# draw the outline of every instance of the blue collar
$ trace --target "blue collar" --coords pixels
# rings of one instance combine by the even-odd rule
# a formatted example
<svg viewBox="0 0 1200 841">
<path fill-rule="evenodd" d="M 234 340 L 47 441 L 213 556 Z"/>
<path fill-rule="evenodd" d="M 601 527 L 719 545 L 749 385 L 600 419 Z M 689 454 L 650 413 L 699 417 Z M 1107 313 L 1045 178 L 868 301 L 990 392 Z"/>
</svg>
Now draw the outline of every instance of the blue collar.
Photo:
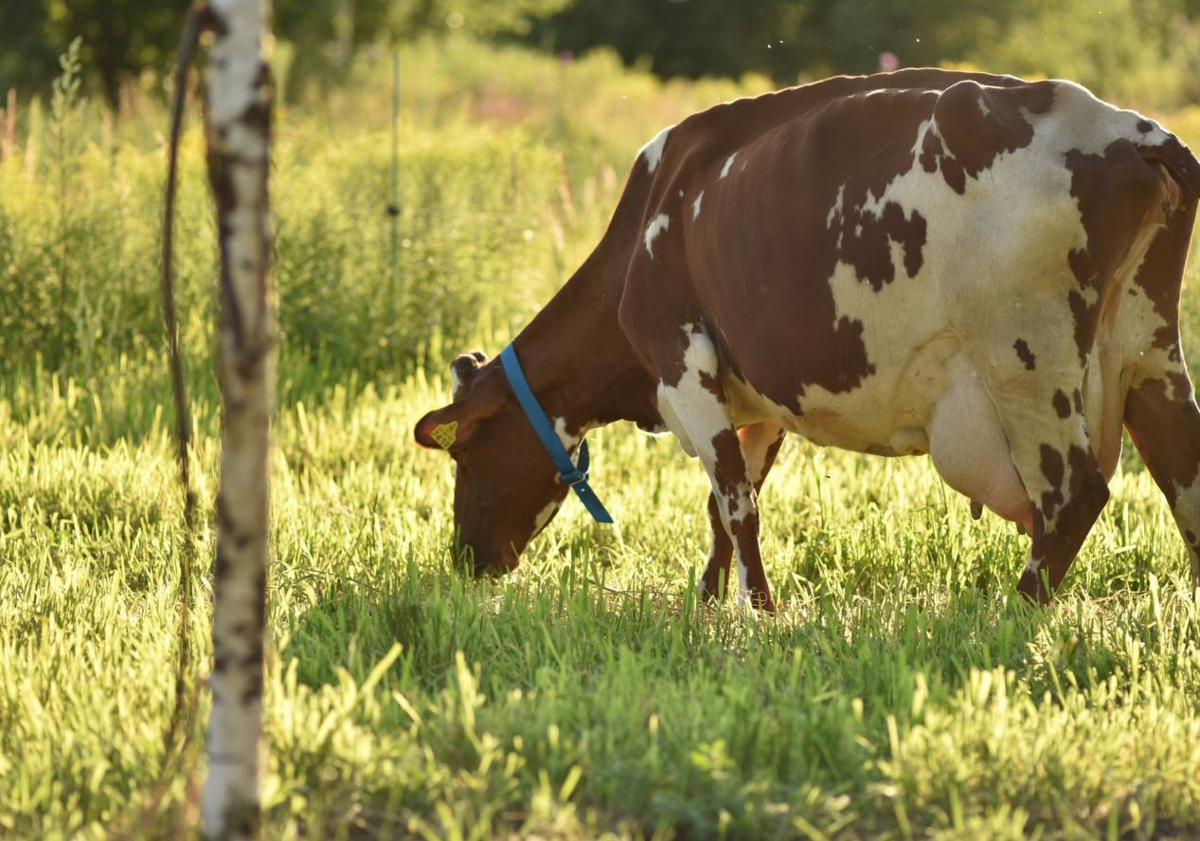
<svg viewBox="0 0 1200 841">
<path fill-rule="evenodd" d="M 502 367 L 523 411 L 558 471 L 560 481 L 571 487 L 594 519 L 600 523 L 613 523 L 612 519 L 588 483 L 589 454 L 586 439 L 580 443 L 578 465 L 572 463 L 567 451 L 529 386 L 518 360 L 513 344 L 508 344 L 500 355 Z"/>
</svg>

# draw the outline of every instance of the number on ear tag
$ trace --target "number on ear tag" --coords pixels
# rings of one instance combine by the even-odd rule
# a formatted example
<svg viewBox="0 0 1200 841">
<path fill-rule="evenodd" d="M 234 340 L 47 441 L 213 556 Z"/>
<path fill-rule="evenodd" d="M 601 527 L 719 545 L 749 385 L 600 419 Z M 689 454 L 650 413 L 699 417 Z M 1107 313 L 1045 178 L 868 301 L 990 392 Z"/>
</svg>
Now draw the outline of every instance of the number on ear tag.
<svg viewBox="0 0 1200 841">
<path fill-rule="evenodd" d="M 434 442 L 438 444 L 442 449 L 447 450 L 454 444 L 457 438 L 458 422 L 454 421 L 446 424 L 441 424 L 436 427 L 430 432 L 430 436 Z"/>
</svg>

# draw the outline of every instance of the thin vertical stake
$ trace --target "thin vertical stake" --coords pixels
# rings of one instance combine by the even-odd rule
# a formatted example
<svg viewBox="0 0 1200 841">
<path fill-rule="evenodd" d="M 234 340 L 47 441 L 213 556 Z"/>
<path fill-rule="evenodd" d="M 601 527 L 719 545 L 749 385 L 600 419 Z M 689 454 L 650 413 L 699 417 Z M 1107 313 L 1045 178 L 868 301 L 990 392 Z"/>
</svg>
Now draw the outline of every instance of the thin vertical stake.
<svg viewBox="0 0 1200 841">
<path fill-rule="evenodd" d="M 399 209 L 399 119 L 400 97 L 400 55 L 397 49 L 393 55 L 393 96 L 391 186 L 391 201 L 388 207 L 388 212 L 391 218 L 391 275 L 387 332 L 391 333 L 394 329 L 399 279 L 398 252 L 399 244 L 399 229 L 398 225 Z"/>
</svg>

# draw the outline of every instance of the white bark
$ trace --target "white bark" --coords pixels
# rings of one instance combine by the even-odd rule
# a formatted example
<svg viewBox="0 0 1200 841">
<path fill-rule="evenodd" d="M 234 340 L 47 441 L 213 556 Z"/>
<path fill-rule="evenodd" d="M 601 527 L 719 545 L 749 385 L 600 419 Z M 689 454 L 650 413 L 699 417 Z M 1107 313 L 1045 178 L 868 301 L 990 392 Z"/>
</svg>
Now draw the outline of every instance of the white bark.
<svg viewBox="0 0 1200 841">
<path fill-rule="evenodd" d="M 246 839 L 258 835 L 266 592 L 269 422 L 273 390 L 268 353 L 274 335 L 273 314 L 267 291 L 269 243 L 268 158 L 272 88 L 261 50 L 267 0 L 209 0 L 207 25 L 216 33 L 205 82 L 209 176 L 217 207 L 221 259 L 218 373 L 224 412 L 214 589 L 212 707 L 207 746 L 208 774 L 201 805 L 203 832 L 209 838 Z"/>
</svg>

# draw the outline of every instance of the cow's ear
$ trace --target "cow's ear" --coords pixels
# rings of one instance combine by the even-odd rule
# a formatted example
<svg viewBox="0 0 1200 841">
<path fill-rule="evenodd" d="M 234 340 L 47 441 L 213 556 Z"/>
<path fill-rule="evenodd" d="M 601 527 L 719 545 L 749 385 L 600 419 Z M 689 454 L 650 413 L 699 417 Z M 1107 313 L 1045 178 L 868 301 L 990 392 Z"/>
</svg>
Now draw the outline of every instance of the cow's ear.
<svg viewBox="0 0 1200 841">
<path fill-rule="evenodd" d="M 465 376 L 460 383 L 456 369 L 456 399 L 450 405 L 428 413 L 417 422 L 414 433 L 416 443 L 425 448 L 451 450 L 465 446 L 483 423 L 503 406 L 507 393 L 503 377 L 498 369 L 479 369 L 476 357 L 465 355 L 454 362 L 467 358 L 476 364 L 471 366 L 463 365 Z"/>
<path fill-rule="evenodd" d="M 466 394 L 475 375 L 481 366 L 487 362 L 487 356 L 480 351 L 472 351 L 460 355 L 453 360 L 450 366 L 453 385 L 453 399 L 457 401 L 462 399 Z"/>
</svg>

